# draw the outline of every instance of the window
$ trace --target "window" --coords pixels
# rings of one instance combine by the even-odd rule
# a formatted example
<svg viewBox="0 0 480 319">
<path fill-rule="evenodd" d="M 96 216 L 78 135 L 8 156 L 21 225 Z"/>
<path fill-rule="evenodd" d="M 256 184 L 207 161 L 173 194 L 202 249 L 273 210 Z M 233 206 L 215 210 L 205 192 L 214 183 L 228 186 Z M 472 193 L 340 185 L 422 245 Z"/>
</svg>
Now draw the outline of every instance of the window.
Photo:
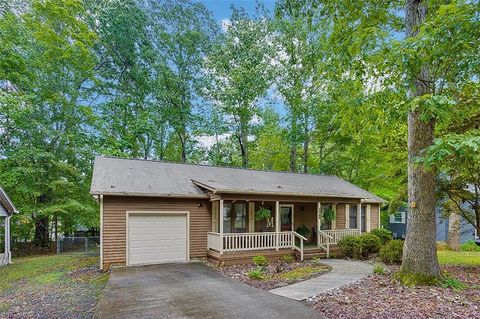
<svg viewBox="0 0 480 319">
<path fill-rule="evenodd" d="M 224 206 L 223 222 L 224 228 L 224 233 L 241 233 L 246 232 L 247 219 L 246 204 L 239 202 L 241 203 L 234 202 L 236 203 L 225 203 Z"/>
<path fill-rule="evenodd" d="M 330 221 L 327 222 L 324 218 L 323 215 L 326 209 L 332 209 L 332 204 L 323 204 L 322 202 L 321 207 L 321 217 L 320 215 L 321 221 L 321 230 L 331 230 L 332 227 L 331 226 L 332 222 Z"/>
<path fill-rule="evenodd" d="M 358 227 L 357 220 L 357 206 L 355 205 L 351 205 L 349 209 L 349 228 L 351 229 L 355 229 Z"/>
<path fill-rule="evenodd" d="M 397 212 L 391 215 L 390 216 L 390 223 L 406 224 L 405 223 L 405 212 Z"/>
<path fill-rule="evenodd" d="M 362 232 L 366 232 L 366 207 L 367 206 L 363 205 L 361 207 L 361 230 Z"/>
</svg>

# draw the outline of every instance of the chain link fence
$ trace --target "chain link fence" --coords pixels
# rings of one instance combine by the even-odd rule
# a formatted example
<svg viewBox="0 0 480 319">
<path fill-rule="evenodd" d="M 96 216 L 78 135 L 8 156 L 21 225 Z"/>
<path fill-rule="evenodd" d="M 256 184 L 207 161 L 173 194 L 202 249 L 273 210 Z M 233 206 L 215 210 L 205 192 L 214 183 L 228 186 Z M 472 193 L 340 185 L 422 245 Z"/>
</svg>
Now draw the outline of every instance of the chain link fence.
<svg viewBox="0 0 480 319">
<path fill-rule="evenodd" d="M 99 255 L 100 251 L 100 237 L 64 237 L 58 239 L 57 244 L 57 254 L 78 254 Z"/>
</svg>

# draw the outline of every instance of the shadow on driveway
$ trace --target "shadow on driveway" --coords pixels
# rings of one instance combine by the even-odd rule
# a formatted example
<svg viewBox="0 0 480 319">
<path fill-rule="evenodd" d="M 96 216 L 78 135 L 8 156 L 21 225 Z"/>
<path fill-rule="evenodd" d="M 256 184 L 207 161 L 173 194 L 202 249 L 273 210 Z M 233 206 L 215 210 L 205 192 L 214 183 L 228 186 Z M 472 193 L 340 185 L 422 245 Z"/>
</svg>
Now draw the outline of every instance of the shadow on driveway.
<svg viewBox="0 0 480 319">
<path fill-rule="evenodd" d="M 257 289 L 223 276 L 202 263 L 196 263 L 174 264 L 134 267 L 113 270 L 97 309 L 94 319 L 151 318 L 297 318 L 323 318 L 320 314 L 301 303 Z"/>
</svg>

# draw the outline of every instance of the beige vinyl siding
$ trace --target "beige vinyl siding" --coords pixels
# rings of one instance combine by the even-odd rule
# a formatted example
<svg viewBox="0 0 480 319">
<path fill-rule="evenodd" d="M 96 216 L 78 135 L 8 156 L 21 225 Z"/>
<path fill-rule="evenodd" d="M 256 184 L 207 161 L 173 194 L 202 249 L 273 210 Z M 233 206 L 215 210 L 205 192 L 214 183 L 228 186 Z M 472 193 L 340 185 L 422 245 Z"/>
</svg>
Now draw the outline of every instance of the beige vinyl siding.
<svg viewBox="0 0 480 319">
<path fill-rule="evenodd" d="M 190 243 L 190 258 L 206 257 L 207 243 L 207 234 L 212 228 L 211 204 L 208 200 L 198 199 L 184 199 L 141 197 L 115 196 L 104 196 L 103 217 L 103 261 L 104 265 L 115 264 L 124 264 L 126 261 L 126 211 L 190 211 Z"/>
<path fill-rule="evenodd" d="M 345 222 L 346 220 L 345 215 L 345 211 L 346 205 L 344 204 L 337 204 L 336 207 L 336 229 L 345 229 Z"/>
<path fill-rule="evenodd" d="M 372 230 L 378 228 L 379 228 L 379 204 L 371 204 L 370 209 L 370 230 Z"/>
</svg>

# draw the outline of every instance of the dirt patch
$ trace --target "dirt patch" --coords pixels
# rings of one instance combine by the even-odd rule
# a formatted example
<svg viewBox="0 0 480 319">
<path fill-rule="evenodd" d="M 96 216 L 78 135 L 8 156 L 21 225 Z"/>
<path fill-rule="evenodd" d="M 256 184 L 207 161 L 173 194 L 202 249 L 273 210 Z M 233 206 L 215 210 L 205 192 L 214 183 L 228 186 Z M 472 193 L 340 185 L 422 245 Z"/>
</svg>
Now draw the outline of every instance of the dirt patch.
<svg viewBox="0 0 480 319">
<path fill-rule="evenodd" d="M 443 270 L 447 272 L 449 276 L 459 280 L 466 286 L 461 291 L 437 286 L 407 287 L 400 284 L 393 278 L 393 273 L 399 267 L 388 267 L 389 273 L 382 275 L 372 275 L 355 283 L 334 291 L 321 294 L 308 300 L 307 303 L 320 312 L 328 318 L 443 318 L 480 318 L 480 267 L 452 266 L 442 266 Z"/>
<path fill-rule="evenodd" d="M 331 269 L 331 267 L 314 260 L 286 262 L 281 261 L 269 263 L 268 265 L 263 267 L 263 279 L 251 279 L 248 273 L 256 270 L 258 266 L 252 265 L 237 265 L 225 267 L 219 267 L 209 264 L 210 266 L 226 276 L 252 286 L 266 291 L 280 287 L 286 286 L 328 273 Z"/>
</svg>

